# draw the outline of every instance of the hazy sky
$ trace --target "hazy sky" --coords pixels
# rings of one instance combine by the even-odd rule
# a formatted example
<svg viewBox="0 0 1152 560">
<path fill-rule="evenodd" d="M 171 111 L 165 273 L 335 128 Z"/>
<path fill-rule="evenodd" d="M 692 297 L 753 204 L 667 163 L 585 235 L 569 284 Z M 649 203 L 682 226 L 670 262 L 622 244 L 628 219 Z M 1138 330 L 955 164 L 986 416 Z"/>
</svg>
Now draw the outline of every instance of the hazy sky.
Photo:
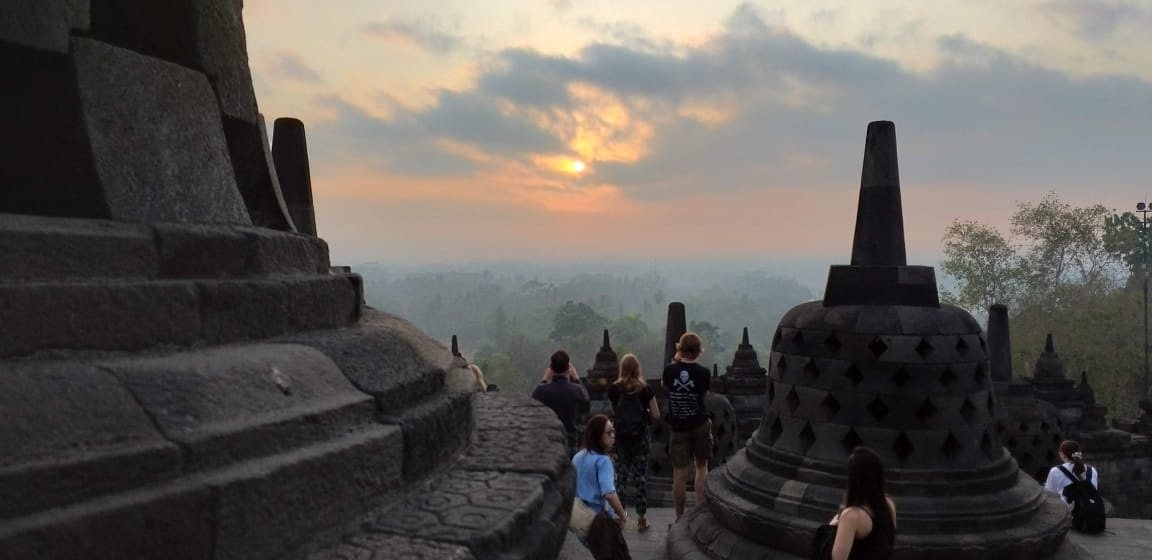
<svg viewBox="0 0 1152 560">
<path fill-rule="evenodd" d="M 702 255 L 760 258 L 828 255 L 829 261 L 846 262 L 850 247 L 866 125 L 871 120 L 893 120 L 897 130 L 907 237 L 910 254 L 937 255 L 944 227 L 955 217 L 1004 225 L 1018 201 L 1038 199 L 1051 189 L 1065 200 L 1127 209 L 1152 189 L 1152 0 L 916 0 L 735 2 L 718 0 L 245 0 L 246 37 L 258 102 L 267 119 L 297 116 L 307 127 L 318 228 L 336 263 L 414 259 L 509 258 L 579 259 L 596 256 L 662 258 Z"/>
</svg>

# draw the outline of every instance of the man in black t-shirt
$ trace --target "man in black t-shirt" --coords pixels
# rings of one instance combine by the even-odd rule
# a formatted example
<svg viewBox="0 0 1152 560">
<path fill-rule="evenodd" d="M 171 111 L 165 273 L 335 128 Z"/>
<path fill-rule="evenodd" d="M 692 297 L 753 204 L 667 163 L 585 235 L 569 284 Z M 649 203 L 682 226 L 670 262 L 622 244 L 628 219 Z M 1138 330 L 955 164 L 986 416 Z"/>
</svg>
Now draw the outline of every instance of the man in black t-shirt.
<svg viewBox="0 0 1152 560">
<path fill-rule="evenodd" d="M 710 420 L 704 405 L 704 397 L 710 387 L 711 371 L 696 362 L 702 352 L 701 338 L 694 333 L 688 331 L 679 339 L 675 360 L 663 369 L 662 385 L 668 390 L 669 408 L 667 418 L 671 432 L 669 453 L 673 468 L 673 500 L 678 520 L 685 509 L 685 492 L 689 466 L 694 462 L 695 470 L 694 490 L 697 505 L 702 504 L 704 497 L 704 483 L 708 474 L 708 464 L 712 456 L 713 445 Z"/>
</svg>

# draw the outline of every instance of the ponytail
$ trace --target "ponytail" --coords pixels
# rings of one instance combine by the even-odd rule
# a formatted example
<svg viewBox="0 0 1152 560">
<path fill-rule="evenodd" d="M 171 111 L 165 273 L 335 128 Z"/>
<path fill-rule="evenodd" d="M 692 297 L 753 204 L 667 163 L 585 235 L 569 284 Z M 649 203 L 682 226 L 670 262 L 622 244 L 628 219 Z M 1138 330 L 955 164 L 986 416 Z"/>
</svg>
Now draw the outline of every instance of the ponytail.
<svg viewBox="0 0 1152 560">
<path fill-rule="evenodd" d="M 1064 440 L 1059 447 L 1059 451 L 1073 463 L 1072 473 L 1078 478 L 1082 478 L 1087 469 L 1083 461 L 1083 456 L 1081 448 L 1077 442 L 1070 440 Z"/>
</svg>

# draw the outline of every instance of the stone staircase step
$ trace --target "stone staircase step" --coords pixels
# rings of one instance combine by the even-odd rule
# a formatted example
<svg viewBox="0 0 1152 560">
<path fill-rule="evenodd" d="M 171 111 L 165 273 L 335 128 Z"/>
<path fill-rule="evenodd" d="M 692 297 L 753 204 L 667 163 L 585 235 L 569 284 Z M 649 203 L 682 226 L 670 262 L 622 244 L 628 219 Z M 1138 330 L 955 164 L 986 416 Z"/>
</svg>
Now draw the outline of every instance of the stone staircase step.
<svg viewBox="0 0 1152 560">
<path fill-rule="evenodd" d="M 415 558 L 506 559 L 555 558 L 563 544 L 575 485 L 574 472 L 567 454 L 562 429 L 551 410 L 525 397 L 490 393 L 476 396 L 475 425 L 471 444 L 451 470 L 432 479 L 421 492 L 376 511 L 368 521 L 336 543 L 321 548 L 309 556 L 310 560 L 373 558 L 381 552 Z"/>
</svg>

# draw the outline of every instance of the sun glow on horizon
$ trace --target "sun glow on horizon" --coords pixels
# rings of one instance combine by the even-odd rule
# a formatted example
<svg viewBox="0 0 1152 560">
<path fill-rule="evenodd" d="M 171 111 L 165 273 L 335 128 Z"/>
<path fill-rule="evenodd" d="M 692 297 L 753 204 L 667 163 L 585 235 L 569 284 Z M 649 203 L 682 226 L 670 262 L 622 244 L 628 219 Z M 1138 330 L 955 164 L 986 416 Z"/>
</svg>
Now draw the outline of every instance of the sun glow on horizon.
<svg viewBox="0 0 1152 560">
<path fill-rule="evenodd" d="M 573 161 L 571 164 L 571 169 L 576 173 L 580 173 L 584 171 L 586 167 L 582 161 Z"/>
</svg>

